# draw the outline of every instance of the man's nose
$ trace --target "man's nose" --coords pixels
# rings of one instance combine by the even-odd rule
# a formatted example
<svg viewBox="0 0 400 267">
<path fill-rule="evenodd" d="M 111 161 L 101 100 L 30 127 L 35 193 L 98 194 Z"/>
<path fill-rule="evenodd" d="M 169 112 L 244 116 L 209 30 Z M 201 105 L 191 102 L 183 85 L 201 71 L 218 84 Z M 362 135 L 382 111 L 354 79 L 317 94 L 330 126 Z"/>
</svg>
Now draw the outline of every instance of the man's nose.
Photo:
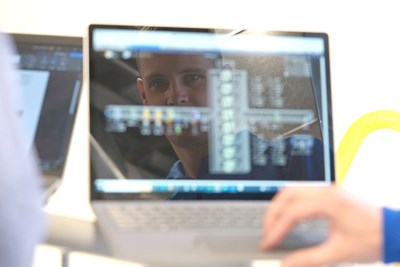
<svg viewBox="0 0 400 267">
<path fill-rule="evenodd" d="M 178 105 L 176 106 L 183 105 L 187 105 L 189 101 L 189 99 L 188 88 L 182 84 L 178 83 L 171 83 L 168 97 L 167 102 L 168 105 Z"/>
</svg>

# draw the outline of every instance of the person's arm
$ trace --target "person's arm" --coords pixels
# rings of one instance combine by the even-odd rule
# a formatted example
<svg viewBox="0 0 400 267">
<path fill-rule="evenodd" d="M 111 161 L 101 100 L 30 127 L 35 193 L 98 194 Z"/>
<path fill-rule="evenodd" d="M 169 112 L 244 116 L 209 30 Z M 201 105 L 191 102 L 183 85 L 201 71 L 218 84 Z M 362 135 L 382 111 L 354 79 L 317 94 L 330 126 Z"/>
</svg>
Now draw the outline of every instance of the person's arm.
<svg viewBox="0 0 400 267">
<path fill-rule="evenodd" d="M 400 262 L 400 210 L 394 210 L 387 208 L 383 208 L 383 237 L 384 241 L 383 246 L 383 261 L 386 263 Z"/>
<path fill-rule="evenodd" d="M 17 75 L 11 54 L 13 45 L 9 36 L 0 33 L 0 223 L 0 266 L 10 266 L 27 267 L 32 266 L 35 246 L 43 240 L 45 227 L 44 222 L 44 215 L 42 211 L 42 200 L 41 191 L 39 185 L 39 175 L 40 175 L 34 155 L 28 152 L 25 134 L 21 120 L 18 114 L 18 96 Z"/>
<path fill-rule="evenodd" d="M 312 267 L 333 264 L 343 262 L 357 262 L 362 263 L 378 261 L 382 259 L 382 209 L 366 203 L 354 197 L 339 187 L 333 186 L 329 187 L 309 188 L 286 188 L 277 194 L 265 216 L 264 225 L 264 237 L 260 244 L 262 249 L 268 250 L 276 247 L 296 223 L 302 220 L 320 217 L 330 220 L 330 226 L 327 240 L 321 244 L 311 247 L 298 250 L 291 253 L 283 259 L 282 266 Z"/>
</svg>

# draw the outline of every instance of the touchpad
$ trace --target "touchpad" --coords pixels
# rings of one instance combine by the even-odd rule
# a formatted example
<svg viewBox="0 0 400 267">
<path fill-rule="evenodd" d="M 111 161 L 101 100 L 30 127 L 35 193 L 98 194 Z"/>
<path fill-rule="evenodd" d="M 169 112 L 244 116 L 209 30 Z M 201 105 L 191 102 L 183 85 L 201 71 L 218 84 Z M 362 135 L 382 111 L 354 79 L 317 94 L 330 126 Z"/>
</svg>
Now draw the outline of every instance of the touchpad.
<svg viewBox="0 0 400 267">
<path fill-rule="evenodd" d="M 240 236 L 236 235 L 225 235 L 222 234 L 218 235 L 207 235 L 198 237 L 198 241 L 204 244 L 210 249 L 214 251 L 225 251 L 233 253 L 247 251 L 258 251 L 259 249 L 260 236 L 248 235 L 244 235 Z"/>
</svg>

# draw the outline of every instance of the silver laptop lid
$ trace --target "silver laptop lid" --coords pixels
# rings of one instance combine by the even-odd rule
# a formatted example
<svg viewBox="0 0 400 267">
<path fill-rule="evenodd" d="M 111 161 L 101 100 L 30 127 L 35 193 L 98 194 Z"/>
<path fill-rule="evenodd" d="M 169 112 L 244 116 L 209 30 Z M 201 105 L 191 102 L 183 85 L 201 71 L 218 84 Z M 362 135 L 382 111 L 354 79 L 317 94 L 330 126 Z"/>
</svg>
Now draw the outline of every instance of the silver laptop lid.
<svg viewBox="0 0 400 267">
<path fill-rule="evenodd" d="M 334 165 L 329 71 L 328 38 L 325 33 L 236 31 L 201 29 L 99 25 L 90 25 L 89 32 L 91 196 L 92 200 L 103 199 L 182 200 L 270 199 L 282 186 L 289 184 L 310 185 L 330 184 L 334 179 Z"/>
<path fill-rule="evenodd" d="M 28 135 L 30 148 L 35 147 L 38 155 L 41 169 L 43 173 L 43 183 L 47 195 L 52 193 L 61 180 L 71 138 L 82 81 L 82 38 L 78 37 L 44 35 L 34 34 L 18 34 L 11 34 L 14 39 L 18 54 L 14 57 L 19 66 L 19 70 L 22 104 L 20 112 L 26 126 L 26 131 Z"/>
</svg>

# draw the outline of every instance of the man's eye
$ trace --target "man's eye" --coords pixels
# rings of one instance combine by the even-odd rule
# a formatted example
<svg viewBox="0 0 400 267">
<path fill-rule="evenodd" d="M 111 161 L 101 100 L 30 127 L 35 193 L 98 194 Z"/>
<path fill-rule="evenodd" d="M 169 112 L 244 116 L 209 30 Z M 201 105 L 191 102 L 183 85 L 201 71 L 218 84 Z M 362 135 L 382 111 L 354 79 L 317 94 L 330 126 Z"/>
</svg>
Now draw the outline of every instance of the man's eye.
<svg viewBox="0 0 400 267">
<path fill-rule="evenodd" d="M 185 83 L 189 83 L 194 82 L 202 78 L 203 77 L 199 74 L 194 73 L 192 74 L 188 74 L 184 75 L 184 77 L 183 78 Z"/>
<path fill-rule="evenodd" d="M 151 81 L 150 81 L 149 85 L 150 89 L 157 91 L 164 90 L 166 90 L 169 86 L 169 81 L 166 79 L 155 79 Z"/>
</svg>

